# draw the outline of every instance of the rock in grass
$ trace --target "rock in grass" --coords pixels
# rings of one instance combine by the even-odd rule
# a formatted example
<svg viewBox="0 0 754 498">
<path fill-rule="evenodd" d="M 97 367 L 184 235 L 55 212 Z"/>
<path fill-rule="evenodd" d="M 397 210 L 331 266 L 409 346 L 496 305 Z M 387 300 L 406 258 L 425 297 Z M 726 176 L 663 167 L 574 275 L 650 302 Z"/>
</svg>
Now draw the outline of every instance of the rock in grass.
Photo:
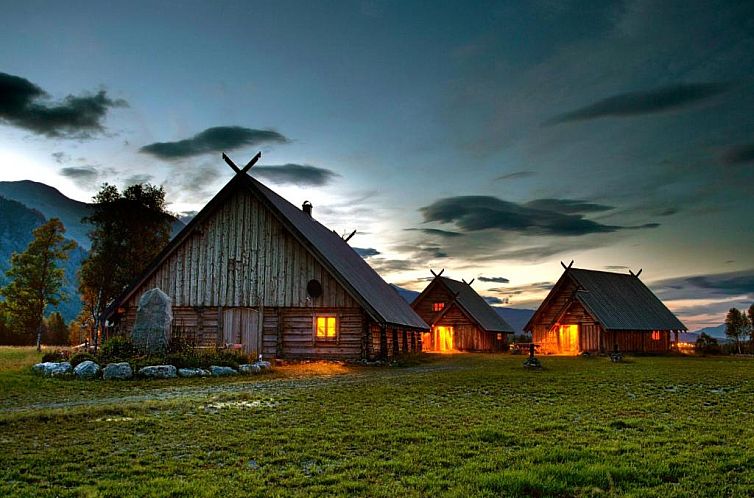
<svg viewBox="0 0 754 498">
<path fill-rule="evenodd" d="M 177 375 L 177 370 L 175 366 L 171 365 L 156 365 L 152 366 L 147 366 L 142 368 L 138 370 L 138 375 L 145 378 L 158 379 L 175 378 Z"/>
<path fill-rule="evenodd" d="M 114 379 L 115 380 L 125 380 L 133 378 L 133 371 L 129 363 L 125 362 L 121 362 L 119 363 L 111 363 L 106 366 L 103 371 L 103 378 L 106 380 Z"/>
<path fill-rule="evenodd" d="M 93 379 L 97 378 L 102 370 L 99 365 L 93 361 L 89 360 L 85 361 L 80 363 L 75 367 L 73 371 L 77 378 L 84 380 Z"/>
<path fill-rule="evenodd" d="M 213 365 L 209 367 L 212 376 L 229 376 L 239 374 L 236 370 L 230 367 Z"/>
<path fill-rule="evenodd" d="M 258 374 L 262 372 L 261 367 L 257 363 L 253 364 L 243 364 L 239 365 L 239 372 L 242 374 Z"/>
<path fill-rule="evenodd" d="M 68 375 L 70 375 L 73 371 L 72 365 L 68 362 L 44 362 L 33 365 L 32 370 L 36 373 L 44 376 L 53 377 L 58 377 Z"/>
<path fill-rule="evenodd" d="M 204 369 L 198 368 L 180 368 L 177 373 L 179 377 L 191 378 L 192 377 L 205 377 L 210 376 L 210 372 Z"/>
<path fill-rule="evenodd" d="M 261 370 L 271 370 L 272 367 L 271 362 L 267 361 L 263 361 L 261 360 L 254 363 L 255 365 L 259 366 Z"/>
</svg>

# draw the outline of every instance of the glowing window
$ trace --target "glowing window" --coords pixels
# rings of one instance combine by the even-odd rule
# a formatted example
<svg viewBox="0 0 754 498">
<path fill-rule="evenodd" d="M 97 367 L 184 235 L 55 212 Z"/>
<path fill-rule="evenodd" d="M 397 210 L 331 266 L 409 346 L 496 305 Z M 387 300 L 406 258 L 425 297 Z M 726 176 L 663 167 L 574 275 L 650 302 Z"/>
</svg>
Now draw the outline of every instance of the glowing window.
<svg viewBox="0 0 754 498">
<path fill-rule="evenodd" d="M 651 339 L 653 340 L 658 341 L 662 338 L 661 337 L 660 331 L 655 331 L 657 330 L 653 331 L 652 330 Z"/>
<path fill-rule="evenodd" d="M 331 315 L 327 316 L 315 316 L 315 336 L 317 340 L 335 340 L 337 336 L 337 321 L 336 316 Z"/>
<path fill-rule="evenodd" d="M 497 335 L 497 339 L 498 341 L 502 341 L 503 339 L 503 335 L 502 333 L 498 333 Z"/>
<path fill-rule="evenodd" d="M 441 311 L 444 309 L 445 305 L 445 303 L 443 302 L 434 302 L 433 305 L 433 311 L 436 312 Z"/>
</svg>

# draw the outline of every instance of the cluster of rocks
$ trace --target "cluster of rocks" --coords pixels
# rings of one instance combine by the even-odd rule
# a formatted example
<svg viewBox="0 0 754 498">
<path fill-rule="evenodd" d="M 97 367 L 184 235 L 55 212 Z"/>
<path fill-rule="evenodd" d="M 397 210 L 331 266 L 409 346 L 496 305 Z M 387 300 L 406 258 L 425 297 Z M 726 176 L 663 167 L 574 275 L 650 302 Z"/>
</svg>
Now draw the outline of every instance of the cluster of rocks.
<svg viewBox="0 0 754 498">
<path fill-rule="evenodd" d="M 109 363 L 102 369 L 97 363 L 88 360 L 78 364 L 74 369 L 69 362 L 47 362 L 35 364 L 32 369 L 35 373 L 47 377 L 75 377 L 83 380 L 96 379 L 101 376 L 104 380 L 127 380 L 136 377 L 151 379 L 161 379 L 181 377 L 218 377 L 245 374 L 259 374 L 272 368 L 271 363 L 267 361 L 259 361 L 249 364 L 241 364 L 237 370 L 231 367 L 211 365 L 209 369 L 195 368 L 177 368 L 172 365 L 157 365 L 141 367 L 135 374 L 129 362 Z"/>
</svg>

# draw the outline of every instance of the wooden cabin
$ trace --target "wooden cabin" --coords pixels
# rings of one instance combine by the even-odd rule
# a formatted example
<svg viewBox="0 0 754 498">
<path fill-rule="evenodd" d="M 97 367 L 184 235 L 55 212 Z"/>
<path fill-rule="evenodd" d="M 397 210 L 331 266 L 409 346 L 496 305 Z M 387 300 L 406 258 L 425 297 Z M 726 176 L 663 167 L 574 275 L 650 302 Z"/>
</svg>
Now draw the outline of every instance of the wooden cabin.
<svg viewBox="0 0 754 498">
<path fill-rule="evenodd" d="M 566 267 L 565 271 L 525 327 L 526 331 L 532 333 L 534 343 L 538 344 L 541 352 L 547 354 L 576 355 L 583 352 L 610 353 L 617 347 L 622 352 L 666 353 L 678 339 L 678 333 L 687 329 L 640 279 L 638 274 L 623 274 Z"/>
<path fill-rule="evenodd" d="M 508 335 L 514 333 L 513 328 L 471 287 L 470 283 L 461 282 L 442 276 L 440 272 L 414 301 L 412 306 L 419 316 L 430 325 L 430 330 L 422 335 L 422 346 L 424 351 L 435 352 L 467 351 L 488 352 L 504 351 L 508 349 Z"/>
<path fill-rule="evenodd" d="M 247 173 L 236 168 L 237 174 L 191 221 L 107 310 L 104 318 L 113 325 L 116 333 L 131 333 L 140 296 L 147 290 L 158 287 L 172 298 L 173 326 L 200 347 L 240 347 L 250 354 L 262 354 L 265 358 L 346 360 L 388 358 L 406 352 L 421 350 L 421 333 L 430 328 L 413 310 L 348 244 L 343 238 L 314 219 L 308 201 L 300 210 Z"/>
</svg>

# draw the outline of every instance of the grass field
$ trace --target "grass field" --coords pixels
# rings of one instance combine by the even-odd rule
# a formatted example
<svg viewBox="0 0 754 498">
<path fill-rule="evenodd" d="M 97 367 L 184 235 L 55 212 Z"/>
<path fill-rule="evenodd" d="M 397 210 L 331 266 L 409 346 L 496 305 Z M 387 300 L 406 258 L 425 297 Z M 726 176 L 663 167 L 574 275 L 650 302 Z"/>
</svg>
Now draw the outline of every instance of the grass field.
<svg viewBox="0 0 754 498">
<path fill-rule="evenodd" d="M 0 496 L 274 496 L 278 495 L 469 496 L 754 496 L 754 360 L 726 358 L 631 357 L 623 364 L 612 364 L 604 358 L 543 358 L 543 372 L 523 371 L 521 356 L 463 355 L 433 357 L 418 365 L 404 368 L 349 367 L 321 364 L 279 368 L 269 376 L 228 379 L 182 379 L 146 382 L 86 382 L 43 379 L 32 376 L 28 368 L 39 356 L 29 349 L 0 348 Z"/>
</svg>

